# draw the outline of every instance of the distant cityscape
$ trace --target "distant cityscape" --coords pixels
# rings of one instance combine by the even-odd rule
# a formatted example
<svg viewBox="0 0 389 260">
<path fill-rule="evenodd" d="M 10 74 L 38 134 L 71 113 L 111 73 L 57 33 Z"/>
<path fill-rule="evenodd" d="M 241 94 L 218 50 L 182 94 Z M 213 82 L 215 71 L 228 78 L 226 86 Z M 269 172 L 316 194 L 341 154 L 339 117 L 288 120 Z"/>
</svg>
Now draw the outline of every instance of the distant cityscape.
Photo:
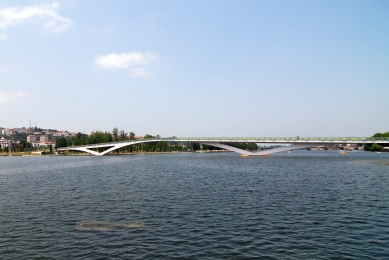
<svg viewBox="0 0 389 260">
<path fill-rule="evenodd" d="M 0 136 L 1 134 L 0 143 L 0 147 L 2 150 L 11 148 L 12 150 L 16 149 L 19 143 L 23 140 L 31 144 L 31 148 L 35 149 L 54 147 L 55 145 L 55 139 L 61 137 L 69 138 L 78 134 L 74 132 L 69 132 L 65 130 L 46 129 L 42 129 L 37 127 L 28 127 L 14 128 L 0 127 Z"/>
<path fill-rule="evenodd" d="M 50 149 L 55 148 L 56 144 L 56 140 L 59 138 L 64 138 L 68 139 L 76 137 L 81 132 L 70 132 L 66 130 L 59 130 L 48 128 L 49 129 L 44 129 L 37 127 L 22 127 L 20 128 L 0 127 L 0 152 L 17 151 L 42 150 Z M 123 134 L 125 139 L 133 138 L 134 139 L 141 139 L 145 136 L 137 136 L 133 133 L 125 133 L 124 131 L 120 131 L 122 136 Z M 91 134 L 84 136 L 89 136 L 96 132 L 92 132 Z"/>
</svg>

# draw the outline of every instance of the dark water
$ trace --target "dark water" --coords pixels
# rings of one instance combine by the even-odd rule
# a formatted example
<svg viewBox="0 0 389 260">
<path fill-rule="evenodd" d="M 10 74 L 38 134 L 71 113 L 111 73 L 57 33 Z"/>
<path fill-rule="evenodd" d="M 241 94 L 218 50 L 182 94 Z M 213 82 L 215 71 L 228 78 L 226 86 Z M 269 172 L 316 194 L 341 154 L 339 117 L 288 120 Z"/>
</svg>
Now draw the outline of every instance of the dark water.
<svg viewBox="0 0 389 260">
<path fill-rule="evenodd" d="M 0 259 L 260 259 L 389 259 L 389 153 L 348 152 L 345 156 L 331 151 L 276 153 L 270 157 L 254 157 L 242 158 L 234 153 L 150 155 L 89 157 L 0 157 Z"/>
</svg>

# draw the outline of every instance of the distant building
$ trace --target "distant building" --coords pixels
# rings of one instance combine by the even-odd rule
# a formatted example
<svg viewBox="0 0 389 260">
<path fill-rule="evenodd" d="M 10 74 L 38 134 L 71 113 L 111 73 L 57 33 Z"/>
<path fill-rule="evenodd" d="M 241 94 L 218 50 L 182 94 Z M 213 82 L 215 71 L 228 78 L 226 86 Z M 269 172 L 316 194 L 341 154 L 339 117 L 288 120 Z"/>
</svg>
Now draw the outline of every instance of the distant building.
<svg viewBox="0 0 389 260">
<path fill-rule="evenodd" d="M 28 128 L 22 127 L 23 128 L 19 128 L 18 131 L 19 133 L 23 133 L 32 134 L 34 133 L 34 130 L 32 128 Z"/>
<path fill-rule="evenodd" d="M 10 130 L 8 129 L 3 129 L 1 133 L 3 134 L 1 135 L 9 136 L 10 134 Z"/>
<path fill-rule="evenodd" d="M 42 147 L 48 147 L 50 146 L 55 147 L 55 143 L 53 142 L 34 142 L 32 143 L 31 143 L 34 148 L 38 148 L 38 149 Z"/>
<path fill-rule="evenodd" d="M 16 147 L 17 143 L 16 141 L 12 140 L 6 140 L 3 136 L 0 140 L 0 148 L 4 149 L 4 148 L 8 147 L 12 147 L 13 150 Z"/>
<path fill-rule="evenodd" d="M 352 151 L 353 150 L 357 150 L 358 148 L 356 144 L 348 144 L 343 148 L 346 150 Z"/>
<path fill-rule="evenodd" d="M 72 136 L 72 134 L 66 131 L 56 131 L 58 132 L 54 132 L 52 133 L 53 137 L 68 137 Z"/>
<path fill-rule="evenodd" d="M 10 140 L 6 140 L 3 136 L 0 140 L 0 148 L 3 149 L 6 147 L 8 147 L 8 141 Z"/>
<path fill-rule="evenodd" d="M 36 136 L 34 135 L 28 135 L 27 138 L 27 142 L 33 143 L 31 142 L 36 142 Z"/>
<path fill-rule="evenodd" d="M 40 142 L 48 142 L 49 140 L 48 135 L 41 135 L 40 138 Z"/>
</svg>

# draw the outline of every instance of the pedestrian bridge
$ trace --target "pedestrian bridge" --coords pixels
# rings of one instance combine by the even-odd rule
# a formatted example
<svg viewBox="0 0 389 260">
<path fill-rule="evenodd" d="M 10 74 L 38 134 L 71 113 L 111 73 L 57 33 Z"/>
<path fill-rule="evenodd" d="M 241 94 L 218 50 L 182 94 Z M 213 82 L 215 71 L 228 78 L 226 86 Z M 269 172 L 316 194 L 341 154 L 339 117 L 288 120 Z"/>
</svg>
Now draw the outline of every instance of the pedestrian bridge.
<svg viewBox="0 0 389 260">
<path fill-rule="evenodd" d="M 389 144 L 389 138 L 385 137 L 376 138 L 368 137 L 170 137 L 166 138 L 162 138 L 138 139 L 114 142 L 73 146 L 58 148 L 57 151 L 61 151 L 72 150 L 86 152 L 94 155 L 101 156 L 123 147 L 141 143 L 158 142 L 190 142 L 209 145 L 221 148 L 242 154 L 252 156 L 258 156 L 285 151 L 289 151 L 298 149 L 309 148 L 326 145 L 343 144 L 354 144 L 381 143 Z M 264 151 L 251 152 L 228 145 L 223 143 L 248 143 L 271 144 L 288 145 Z M 99 152 L 91 149 L 96 149 L 98 148 L 107 148 L 104 152 Z"/>
</svg>

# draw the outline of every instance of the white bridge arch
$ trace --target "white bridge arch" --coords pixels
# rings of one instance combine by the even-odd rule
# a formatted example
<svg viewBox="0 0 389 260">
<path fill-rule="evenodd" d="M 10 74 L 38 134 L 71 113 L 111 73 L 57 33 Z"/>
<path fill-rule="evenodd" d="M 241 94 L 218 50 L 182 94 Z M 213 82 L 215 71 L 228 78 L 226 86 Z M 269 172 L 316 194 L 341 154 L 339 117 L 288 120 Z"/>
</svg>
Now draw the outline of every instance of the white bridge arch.
<svg viewBox="0 0 389 260">
<path fill-rule="evenodd" d="M 170 138 L 146 139 L 131 140 L 115 142 L 65 147 L 56 149 L 59 151 L 73 150 L 85 152 L 98 156 L 101 156 L 123 147 L 141 143 L 158 142 L 190 142 L 209 145 L 225 149 L 242 154 L 253 156 L 258 156 L 285 151 L 289 151 L 298 149 L 309 148 L 326 145 L 343 144 L 353 144 L 376 143 L 384 143 L 389 144 L 389 138 L 378 138 L 356 137 L 184 137 L 174 137 Z M 268 150 L 256 152 L 251 152 L 228 145 L 222 143 L 250 143 L 273 144 L 287 145 Z M 90 150 L 99 148 L 107 148 L 104 152 L 99 152 L 92 150 Z"/>
</svg>

